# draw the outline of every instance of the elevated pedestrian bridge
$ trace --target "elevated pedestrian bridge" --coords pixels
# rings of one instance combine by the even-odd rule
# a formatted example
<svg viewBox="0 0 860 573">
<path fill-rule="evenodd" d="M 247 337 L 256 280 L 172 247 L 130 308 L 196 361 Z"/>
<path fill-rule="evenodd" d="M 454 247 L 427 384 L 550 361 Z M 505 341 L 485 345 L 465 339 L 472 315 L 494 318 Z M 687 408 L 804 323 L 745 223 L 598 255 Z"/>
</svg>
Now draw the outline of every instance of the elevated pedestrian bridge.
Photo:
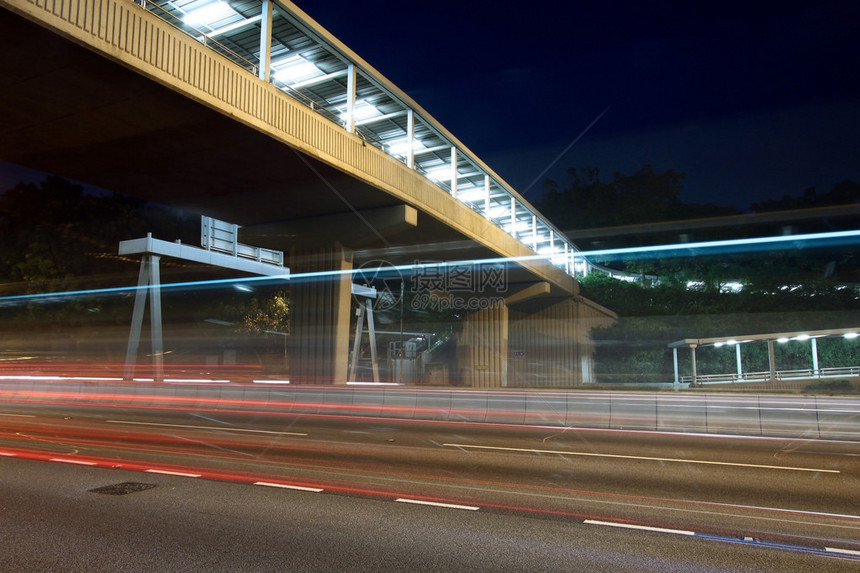
<svg viewBox="0 0 860 573">
<path fill-rule="evenodd" d="M 556 294 L 576 294 L 575 276 L 584 273 L 586 263 L 565 236 L 414 101 L 290 2 L 186 0 L 133 1 L 129 0 L 2 0 L 3 76 L 0 158 L 109 189 L 237 222 L 251 235 L 262 224 L 253 242 L 289 251 L 296 236 L 310 243 L 323 236 L 352 248 L 430 245 L 439 259 L 506 257 L 528 272 L 521 279 L 546 281 Z"/>
<path fill-rule="evenodd" d="M 425 110 L 291 2 L 267 0 L 215 1 L 207 0 L 0 0 L 0 156 L 3 160 L 241 225 L 245 243 L 289 253 L 292 304 L 291 335 L 296 379 L 344 383 L 350 324 L 350 271 L 378 258 L 395 265 L 426 261 L 507 261 L 505 298 L 468 316 L 459 343 L 457 373 L 470 386 L 505 386 L 509 377 L 581 382 L 590 380 L 593 348 L 587 331 L 610 322 L 613 313 L 578 296 L 578 282 L 588 264 L 564 235 Z M 345 273 L 326 284 L 305 284 L 295 278 L 322 269 Z M 338 365 L 320 371 L 314 364 Z"/>
</svg>

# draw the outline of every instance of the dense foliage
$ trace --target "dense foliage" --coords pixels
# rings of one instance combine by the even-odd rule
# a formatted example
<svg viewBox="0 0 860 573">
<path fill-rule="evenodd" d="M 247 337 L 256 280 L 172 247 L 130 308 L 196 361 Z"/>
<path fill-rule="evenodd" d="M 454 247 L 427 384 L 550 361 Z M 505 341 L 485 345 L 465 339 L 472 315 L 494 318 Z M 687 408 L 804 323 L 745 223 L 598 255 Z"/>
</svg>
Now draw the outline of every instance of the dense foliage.
<svg viewBox="0 0 860 573">
<path fill-rule="evenodd" d="M 136 285 L 140 264 L 140 257 L 124 258 L 116 254 L 120 240 L 140 238 L 151 232 L 157 238 L 194 244 L 199 242 L 199 219 L 183 212 L 119 194 L 87 193 L 82 186 L 51 175 L 39 185 L 20 183 L 0 195 L 0 295 L 5 299 L 0 309 L 4 326 L 24 336 L 46 330 L 128 328 L 134 292 L 106 290 Z M 288 330 L 288 299 L 280 286 L 261 286 L 251 293 L 228 284 L 221 287 L 163 288 L 162 297 L 165 322 L 231 325 L 225 332 L 255 334 L 271 331 L 282 332 Z M 166 259 L 160 262 L 163 284 L 202 281 L 222 277 L 217 269 Z M 79 293 L 73 296 L 24 298 L 24 294 Z"/>
<path fill-rule="evenodd" d="M 602 227 L 616 230 L 587 245 L 605 249 L 658 244 L 680 245 L 675 249 L 646 257 L 633 254 L 600 260 L 607 268 L 623 271 L 637 280 L 627 282 L 596 271 L 581 281 L 583 295 L 618 313 L 619 320 L 613 328 L 593 333 L 598 348 L 597 369 L 603 381 L 667 381 L 673 378 L 673 358 L 668 343 L 686 338 L 702 338 L 852 327 L 860 325 L 860 265 L 855 244 L 830 244 L 823 248 L 794 243 L 716 251 L 683 248 L 683 243 L 853 229 L 857 218 L 833 216 L 832 210 L 818 218 L 816 209 L 860 203 L 860 184 L 844 181 L 825 194 L 809 189 L 802 194 L 752 205 L 749 218 L 732 209 L 681 203 L 683 174 L 673 171 L 658 173 L 646 165 L 631 176 L 615 173 L 611 181 L 603 182 L 597 169 L 571 170 L 566 188 L 550 181 L 546 194 L 537 206 L 561 228 L 588 237 L 588 229 Z M 822 364 L 833 366 L 860 364 L 857 342 L 829 340 L 818 346 Z M 734 372 L 736 357 L 732 349 L 702 349 L 697 356 L 700 373 Z M 809 348 L 802 345 L 785 345 L 778 348 L 776 360 L 783 369 L 810 368 Z M 767 369 L 767 349 L 765 343 L 743 345 L 745 369 Z M 740 292 L 730 292 L 724 287 L 730 282 L 744 285 Z M 756 217 L 778 210 L 778 217 Z M 674 226 L 665 222 L 684 221 Z"/>
</svg>

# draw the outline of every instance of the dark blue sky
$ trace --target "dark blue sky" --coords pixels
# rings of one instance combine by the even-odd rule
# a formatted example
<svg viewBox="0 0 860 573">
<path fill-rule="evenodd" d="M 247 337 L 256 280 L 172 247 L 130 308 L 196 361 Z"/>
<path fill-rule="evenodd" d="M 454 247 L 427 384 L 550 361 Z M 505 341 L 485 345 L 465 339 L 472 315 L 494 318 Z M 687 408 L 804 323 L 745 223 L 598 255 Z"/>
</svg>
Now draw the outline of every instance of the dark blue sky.
<svg viewBox="0 0 860 573">
<path fill-rule="evenodd" d="M 751 202 L 800 193 L 811 186 L 824 193 L 840 180 L 860 180 L 860 3 L 855 0 L 712 2 L 611 1 L 589 2 L 542 0 L 513 7 L 497 0 L 438 0 L 433 3 L 296 0 L 302 9 L 407 93 L 521 193 L 558 157 L 545 176 L 563 183 L 569 167 L 598 167 L 606 180 L 616 171 L 631 173 L 646 163 L 658 170 L 674 169 L 686 173 L 684 201 L 748 207 Z M 40 180 L 40 173 L 0 171 L 0 186 L 7 188 L 19 179 Z M 559 156 L 605 109 L 606 113 L 566 154 Z M 540 193 L 542 178 L 525 195 L 532 200 Z"/>
<path fill-rule="evenodd" d="M 798 194 L 810 186 L 824 192 L 843 179 L 860 180 L 860 47 L 860 3 L 853 0 L 754 2 L 588 2 L 556 1 L 522 2 L 514 9 L 499 1 L 378 2 L 361 4 L 339 0 L 321 3 L 297 0 L 300 7 L 413 98 L 521 193 L 605 108 L 609 110 L 545 175 L 563 182 L 568 167 L 598 167 L 607 179 L 615 170 L 630 174 L 647 162 L 659 170 L 674 169 L 687 173 L 684 200 L 746 207 L 753 201 Z M 531 199 L 540 192 L 540 182 L 527 193 Z"/>
</svg>

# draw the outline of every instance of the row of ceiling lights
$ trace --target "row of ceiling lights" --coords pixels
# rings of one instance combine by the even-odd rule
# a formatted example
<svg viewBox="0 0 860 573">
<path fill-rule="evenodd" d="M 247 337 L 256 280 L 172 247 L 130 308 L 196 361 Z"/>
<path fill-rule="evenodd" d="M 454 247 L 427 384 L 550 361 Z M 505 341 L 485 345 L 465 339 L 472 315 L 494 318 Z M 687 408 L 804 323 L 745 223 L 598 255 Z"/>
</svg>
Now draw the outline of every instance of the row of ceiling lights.
<svg viewBox="0 0 860 573">
<path fill-rule="evenodd" d="M 534 215 L 529 209 L 516 209 L 517 205 L 506 205 L 511 196 L 504 193 L 490 194 L 491 207 L 487 210 L 487 189 L 468 180 L 469 174 L 458 173 L 457 198 L 479 212 L 486 212 L 486 216 L 506 232 L 535 248 L 539 245 L 547 245 L 536 250 L 539 254 L 549 256 L 553 264 L 565 268 L 568 264 L 567 257 L 575 253 L 572 244 L 565 248 L 565 239 L 544 225 L 539 219 L 531 220 Z M 327 80 L 347 72 L 328 74 L 312 62 L 297 53 L 271 62 L 274 81 L 294 90 Z M 183 23 L 194 28 L 203 27 L 217 31 L 219 23 L 242 16 L 224 0 L 217 0 L 213 2 L 198 3 L 182 17 Z M 428 167 L 420 169 L 428 179 L 442 185 L 454 179 L 451 166 L 438 159 L 425 162 Z M 366 124 L 386 116 L 377 107 L 365 100 L 357 100 L 353 109 L 353 119 L 356 125 Z M 404 159 L 409 152 L 410 141 L 405 137 L 384 143 L 388 154 Z M 426 145 L 415 137 L 411 142 L 413 156 L 437 150 Z M 347 105 L 334 106 L 342 122 L 347 122 Z M 476 172 L 470 175 L 483 177 L 483 173 Z"/>
</svg>

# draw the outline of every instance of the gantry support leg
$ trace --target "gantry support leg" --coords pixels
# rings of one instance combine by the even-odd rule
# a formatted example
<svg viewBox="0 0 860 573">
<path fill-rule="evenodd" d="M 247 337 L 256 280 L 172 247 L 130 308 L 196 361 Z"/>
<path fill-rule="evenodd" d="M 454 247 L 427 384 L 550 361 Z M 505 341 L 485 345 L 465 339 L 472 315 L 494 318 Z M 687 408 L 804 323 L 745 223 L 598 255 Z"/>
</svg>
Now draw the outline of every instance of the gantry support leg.
<svg viewBox="0 0 860 573">
<path fill-rule="evenodd" d="M 160 256 L 147 254 L 142 258 L 137 289 L 135 295 L 135 300 L 126 357 L 124 379 L 133 380 L 138 356 L 146 299 L 150 298 L 151 344 L 151 352 L 153 363 L 153 375 L 156 381 L 164 381 L 162 322 L 160 286 Z"/>
<path fill-rule="evenodd" d="M 359 312 L 354 336 L 352 357 L 348 374 L 348 380 L 355 381 L 357 369 L 364 329 L 365 318 L 368 323 L 368 329 L 372 366 L 372 372 L 373 382 L 380 383 L 378 363 L 378 359 L 373 312 L 373 301 L 369 298 L 359 303 Z"/>
</svg>

